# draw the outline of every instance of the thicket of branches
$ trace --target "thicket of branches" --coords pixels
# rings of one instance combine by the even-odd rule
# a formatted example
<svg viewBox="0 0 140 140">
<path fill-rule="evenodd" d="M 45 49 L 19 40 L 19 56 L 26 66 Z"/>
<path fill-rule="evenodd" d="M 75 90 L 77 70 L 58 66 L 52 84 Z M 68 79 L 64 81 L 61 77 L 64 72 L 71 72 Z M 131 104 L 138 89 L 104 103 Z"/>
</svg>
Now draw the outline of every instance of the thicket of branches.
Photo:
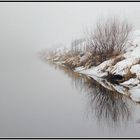
<svg viewBox="0 0 140 140">
<path fill-rule="evenodd" d="M 132 30 L 132 27 L 126 20 L 122 21 L 116 18 L 108 18 L 105 22 L 101 21 L 98 21 L 94 30 L 89 32 L 88 30 L 87 34 L 88 32 L 87 43 L 87 47 L 93 55 L 100 55 L 100 61 L 103 61 L 115 55 L 117 55 L 124 51 L 129 38 L 129 36 Z"/>
<path fill-rule="evenodd" d="M 72 41 L 71 46 L 69 49 L 65 49 L 60 51 L 52 51 L 49 56 L 55 61 L 63 61 L 68 67 L 73 68 L 80 66 L 86 66 L 84 67 L 89 68 L 92 66 L 96 66 L 105 61 L 116 56 L 121 55 L 124 51 L 126 46 L 128 46 L 128 41 L 131 34 L 132 29 L 132 25 L 130 24 L 125 20 L 121 20 L 115 17 L 111 17 L 106 20 L 99 20 L 96 24 L 94 30 L 87 31 L 86 37 Z"/>
</svg>

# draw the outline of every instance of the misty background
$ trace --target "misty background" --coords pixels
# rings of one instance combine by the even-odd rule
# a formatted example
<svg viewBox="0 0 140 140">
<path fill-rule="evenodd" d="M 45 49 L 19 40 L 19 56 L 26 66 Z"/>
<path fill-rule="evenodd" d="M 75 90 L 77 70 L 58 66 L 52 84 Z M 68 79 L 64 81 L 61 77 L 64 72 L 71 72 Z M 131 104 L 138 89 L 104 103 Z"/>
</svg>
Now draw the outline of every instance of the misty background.
<svg viewBox="0 0 140 140">
<path fill-rule="evenodd" d="M 102 127 L 97 128 L 96 121 L 82 119 L 86 101 L 86 99 L 79 94 L 76 89 L 71 88 L 70 79 L 62 74 L 64 73 L 55 70 L 40 60 L 37 53 L 46 48 L 50 48 L 62 43 L 66 46 L 69 46 L 72 40 L 80 38 L 84 36 L 84 30 L 87 28 L 93 28 L 98 18 L 103 17 L 116 16 L 120 18 L 125 18 L 133 24 L 135 29 L 140 29 L 140 3 L 124 2 L 73 2 L 52 2 L 54 3 L 46 2 L 5 2 L 7 3 L 1 2 L 0 5 L 0 137 L 14 137 L 18 136 L 33 137 L 48 137 L 67 136 L 71 137 L 82 136 L 90 137 L 99 136 L 139 136 L 139 125 L 132 125 L 124 132 L 120 130 L 119 133 L 114 133 L 107 129 L 101 130 Z M 140 112 L 136 108 L 135 118 L 139 119 Z"/>
<path fill-rule="evenodd" d="M 37 3 L 33 2 L 29 3 L 23 2 L 25 3 L 12 3 L 0 3 L 0 16 L 1 20 L 0 25 L 0 29 L 1 47 L 9 46 L 9 49 L 14 47 L 23 48 L 23 46 L 28 46 L 29 50 L 32 49 L 37 51 L 45 48 L 50 47 L 54 44 L 61 43 L 68 45 L 74 39 L 83 36 L 85 28 L 91 28 L 96 22 L 98 18 L 112 16 L 116 16 L 126 18 L 134 25 L 136 29 L 140 28 L 139 8 L 140 4 L 139 2 L 131 3 L 133 2 L 120 2 L 122 3 L 116 2 L 117 3 L 111 2 L 86 2 L 88 3 L 82 2 L 66 2 L 68 3 L 62 2 L 58 2 L 46 3 L 48 2 L 41 3 L 37 2 Z"/>
</svg>

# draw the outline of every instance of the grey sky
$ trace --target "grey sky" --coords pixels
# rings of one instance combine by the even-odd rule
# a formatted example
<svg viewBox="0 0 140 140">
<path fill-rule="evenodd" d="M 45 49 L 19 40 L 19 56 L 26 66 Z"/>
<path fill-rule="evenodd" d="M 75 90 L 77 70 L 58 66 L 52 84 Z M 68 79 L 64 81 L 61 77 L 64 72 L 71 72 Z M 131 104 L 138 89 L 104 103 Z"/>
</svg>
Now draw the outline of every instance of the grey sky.
<svg viewBox="0 0 140 140">
<path fill-rule="evenodd" d="M 19 43 L 22 39 L 23 44 L 30 46 L 34 46 L 34 49 L 39 50 L 37 49 L 49 47 L 54 44 L 59 43 L 63 43 L 68 45 L 72 39 L 80 37 L 83 35 L 83 30 L 87 27 L 91 28 L 96 21 L 99 17 L 105 17 L 111 15 L 116 15 L 119 17 L 125 17 L 130 20 L 134 24 L 136 28 L 140 28 L 140 24 L 139 11 L 140 3 L 124 2 L 125 3 L 105 2 L 101 3 L 101 2 L 84 3 L 82 2 L 72 3 L 66 2 L 68 3 L 46 3 L 48 2 L 40 3 L 23 3 L 0 3 L 0 20 L 1 18 L 0 27 L 0 31 L 1 45 L 10 45 L 15 44 L 15 42 Z"/>
</svg>

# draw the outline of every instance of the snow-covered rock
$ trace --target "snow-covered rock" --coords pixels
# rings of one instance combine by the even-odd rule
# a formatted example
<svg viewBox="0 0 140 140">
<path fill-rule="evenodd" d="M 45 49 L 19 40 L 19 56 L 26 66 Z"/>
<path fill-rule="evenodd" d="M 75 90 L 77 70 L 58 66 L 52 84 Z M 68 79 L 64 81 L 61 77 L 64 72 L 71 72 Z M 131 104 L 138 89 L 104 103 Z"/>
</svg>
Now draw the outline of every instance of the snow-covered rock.
<svg viewBox="0 0 140 140">
<path fill-rule="evenodd" d="M 113 58 L 109 60 L 103 62 L 97 66 L 93 66 L 93 67 L 87 69 L 87 67 L 86 66 L 76 65 L 74 66 L 78 66 L 73 70 L 76 72 L 81 73 L 93 78 L 103 86 L 110 90 L 114 91 L 113 90 L 125 95 L 129 96 L 133 100 L 137 102 L 140 102 L 140 31 L 136 30 L 138 31 L 134 31 L 131 38 L 128 42 L 125 48 L 126 48 L 125 52 L 124 53 L 119 55 L 120 57 L 116 56 L 121 59 L 117 59 Z M 103 80 L 104 77 L 108 76 L 108 74 L 125 76 L 128 74 L 133 74 L 135 75 L 124 80 L 128 80 L 123 82 L 118 85 L 114 85 L 110 83 L 106 80 Z M 91 55 L 92 55 L 91 51 L 84 52 L 85 50 L 86 40 L 79 40 L 79 42 L 81 43 L 77 44 L 77 48 L 84 51 L 82 53 L 78 55 L 78 61 L 75 62 L 76 63 L 80 62 L 81 63 L 89 60 Z M 58 61 L 62 53 L 63 55 L 63 52 L 68 52 L 71 50 L 68 48 L 64 48 L 60 46 L 55 52 L 55 57 L 52 59 Z M 58 63 L 60 64 L 64 64 L 69 60 L 71 60 L 73 63 L 75 60 L 76 58 L 72 57 L 74 58 L 69 58 L 68 60 L 62 60 Z M 52 57 L 50 56 L 46 57 L 45 53 L 42 53 L 42 58 L 50 59 Z M 73 42 L 76 43 L 78 42 Z M 122 60 L 121 58 L 122 56 Z"/>
<path fill-rule="evenodd" d="M 87 70 L 82 71 L 82 73 L 89 75 L 103 76 L 106 75 L 106 72 L 109 72 L 113 74 L 117 74 L 122 75 L 122 76 L 126 74 L 130 71 L 133 73 L 136 73 L 139 78 L 140 78 L 140 65 L 137 64 L 140 62 L 140 31 L 135 31 L 132 36 L 131 40 L 129 41 L 129 45 L 131 42 L 131 46 L 129 46 L 126 50 L 126 52 L 121 56 L 125 58 L 124 60 L 121 60 L 114 65 L 114 59 L 112 59 L 105 61 L 96 67 L 93 67 Z M 86 57 L 84 56 L 83 55 L 82 60 Z M 81 73 L 81 70 L 80 71 Z"/>
<path fill-rule="evenodd" d="M 76 67 L 74 70 L 75 72 L 79 72 L 85 69 L 85 67 L 81 66 L 80 67 Z"/>
<path fill-rule="evenodd" d="M 123 59 L 121 61 L 121 58 L 118 62 L 114 63 L 115 58 L 105 61 L 99 65 L 98 66 L 94 66 L 88 69 L 84 69 L 83 67 L 77 68 L 76 71 L 77 72 L 87 75 L 93 78 L 103 86 L 110 90 L 114 90 L 122 94 L 124 94 L 128 96 L 133 100 L 137 102 L 140 102 L 140 31 L 135 31 L 132 36 L 127 45 L 127 48 L 124 54 L 122 54 Z M 114 85 L 106 81 L 103 82 L 102 78 L 108 75 L 108 73 L 120 75 L 125 76 L 123 75 L 132 74 L 136 74 L 136 77 L 129 77 L 131 78 L 118 85 Z M 84 55 L 82 59 L 85 59 Z M 100 79 L 101 77 L 101 81 Z"/>
<path fill-rule="evenodd" d="M 138 76 L 136 77 L 140 79 L 140 64 L 135 64 L 137 65 L 133 65 L 130 70 L 131 72 L 136 74 Z"/>
<path fill-rule="evenodd" d="M 98 68 L 98 67 L 92 67 L 92 68 L 79 71 L 78 72 L 89 76 L 93 78 L 96 76 L 96 77 L 100 77 L 100 78 L 105 76 L 109 73 L 105 72 L 103 72 L 99 69 Z"/>
<path fill-rule="evenodd" d="M 140 82 L 137 78 L 132 78 L 122 83 L 119 84 L 122 85 L 126 87 L 133 87 L 139 84 Z"/>
<path fill-rule="evenodd" d="M 111 73 L 122 75 L 123 75 L 127 74 L 131 67 L 132 66 L 136 64 L 140 61 L 140 57 L 130 57 L 132 58 L 128 58 L 121 61 L 116 64 L 111 71 Z"/>
</svg>

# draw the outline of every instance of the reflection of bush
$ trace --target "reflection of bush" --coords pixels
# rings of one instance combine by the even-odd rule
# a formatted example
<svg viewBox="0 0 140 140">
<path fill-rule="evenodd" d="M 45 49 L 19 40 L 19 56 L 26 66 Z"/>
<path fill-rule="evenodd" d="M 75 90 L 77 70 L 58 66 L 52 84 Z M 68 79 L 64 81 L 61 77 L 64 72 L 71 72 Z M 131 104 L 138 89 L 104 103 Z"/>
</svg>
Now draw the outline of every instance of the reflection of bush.
<svg viewBox="0 0 140 140">
<path fill-rule="evenodd" d="M 129 107 L 133 102 L 128 98 L 114 90 L 109 90 L 104 87 L 93 79 L 84 75 L 82 75 L 78 73 L 73 72 L 72 70 L 66 67 L 64 67 L 52 64 L 56 69 L 60 69 L 61 70 L 70 78 L 71 78 L 73 86 L 82 92 L 87 93 L 85 94 L 88 98 L 88 107 L 87 114 L 88 112 L 91 117 L 94 113 L 98 121 L 99 122 L 103 121 L 106 122 L 110 127 L 114 126 L 113 127 L 120 125 L 121 125 L 121 123 L 127 122 L 131 117 L 131 111 Z"/>
<path fill-rule="evenodd" d="M 91 112 L 95 111 L 95 114 L 99 122 L 103 120 L 105 120 L 106 123 L 112 126 L 113 126 L 123 123 L 129 120 L 131 116 L 131 113 L 129 107 L 128 101 L 130 101 L 130 100 L 126 98 L 122 95 L 115 91 L 111 91 L 101 86 L 100 86 L 93 95 L 92 91 L 91 90 L 90 99 L 89 97 Z M 94 97 L 91 97 L 92 96 Z"/>
<path fill-rule="evenodd" d="M 83 90 L 87 93 L 88 101 L 88 112 L 91 117 L 94 113 L 98 121 L 99 122 L 106 122 L 107 125 L 111 127 L 116 127 L 122 123 L 127 123 L 127 122 L 131 117 L 132 113 L 131 115 L 130 105 L 132 105 L 133 101 L 132 101 L 127 97 L 121 94 L 114 90 L 109 90 L 104 87 L 93 79 L 85 78 L 84 84 L 83 84 L 79 87 L 84 86 Z"/>
</svg>

